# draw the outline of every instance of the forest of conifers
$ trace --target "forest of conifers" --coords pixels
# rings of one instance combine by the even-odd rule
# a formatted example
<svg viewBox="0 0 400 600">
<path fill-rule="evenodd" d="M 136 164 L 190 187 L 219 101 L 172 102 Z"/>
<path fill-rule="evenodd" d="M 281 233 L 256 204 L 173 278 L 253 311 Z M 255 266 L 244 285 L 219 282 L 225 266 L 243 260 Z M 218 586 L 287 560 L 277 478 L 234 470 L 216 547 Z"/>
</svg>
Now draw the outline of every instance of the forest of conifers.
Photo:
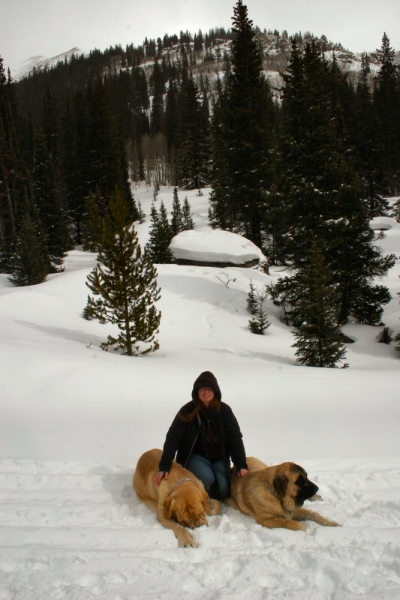
<svg viewBox="0 0 400 600">
<path fill-rule="evenodd" d="M 141 46 L 92 51 L 89 56 L 75 55 L 51 68 L 35 69 L 16 83 L 0 61 L 0 271 L 12 274 L 18 252 L 45 253 L 48 271 L 61 268 L 66 250 L 85 242 L 92 210 L 106 220 L 109 200 L 117 187 L 128 203 L 133 221 L 139 214 L 134 198 L 135 183 L 146 182 L 148 186 L 169 185 L 189 189 L 211 186 L 209 224 L 245 235 L 260 247 L 271 263 L 286 264 L 301 270 L 320 251 L 341 293 L 339 323 L 352 318 L 362 322 L 378 322 L 388 295 L 387 289 L 370 283 L 389 268 L 391 259 L 381 257 L 374 248 L 368 219 L 389 212 L 388 197 L 400 194 L 400 70 L 387 34 L 383 34 L 382 45 L 374 56 L 380 68 L 371 72 L 369 55 L 363 54 L 358 78 L 349 80 L 326 39 L 264 31 L 255 28 L 241 0 L 237 0 L 231 30 L 215 29 L 205 35 L 185 33 L 147 41 Z M 263 51 L 263 39 L 275 38 L 275 62 L 282 65 L 280 84 L 272 86 L 265 72 L 272 57 Z M 296 306 L 292 284 L 287 281 L 276 292 L 275 301 Z M 286 318 L 296 322 L 295 311 Z M 350 239 L 354 251 L 349 257 Z"/>
</svg>

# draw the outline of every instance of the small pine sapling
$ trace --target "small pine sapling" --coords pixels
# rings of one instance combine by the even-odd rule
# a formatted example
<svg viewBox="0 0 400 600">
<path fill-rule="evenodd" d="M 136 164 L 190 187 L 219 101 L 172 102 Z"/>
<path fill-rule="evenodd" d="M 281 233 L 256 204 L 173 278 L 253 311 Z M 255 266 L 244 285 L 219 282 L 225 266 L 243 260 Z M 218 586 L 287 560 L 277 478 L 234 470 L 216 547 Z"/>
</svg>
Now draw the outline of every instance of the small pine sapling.
<svg viewBox="0 0 400 600">
<path fill-rule="evenodd" d="M 250 279 L 250 289 L 247 296 L 247 303 L 246 307 L 249 313 L 254 316 L 256 313 L 258 309 L 258 303 L 259 305 L 256 295 L 256 289 L 254 285 Z"/>
<path fill-rule="evenodd" d="M 258 306 L 254 314 L 252 319 L 249 320 L 249 328 L 252 333 L 260 335 L 263 335 L 266 330 L 270 325 L 267 314 L 263 309 L 262 304 L 262 300 L 260 299 Z"/>
<path fill-rule="evenodd" d="M 247 298 L 247 305 L 246 307 L 252 316 L 252 319 L 249 320 L 249 328 L 252 333 L 260 335 L 263 335 L 266 330 L 270 325 L 266 311 L 263 308 L 263 302 L 268 294 L 266 288 L 261 296 L 257 291 L 252 281 L 250 279 L 250 289 Z"/>
</svg>

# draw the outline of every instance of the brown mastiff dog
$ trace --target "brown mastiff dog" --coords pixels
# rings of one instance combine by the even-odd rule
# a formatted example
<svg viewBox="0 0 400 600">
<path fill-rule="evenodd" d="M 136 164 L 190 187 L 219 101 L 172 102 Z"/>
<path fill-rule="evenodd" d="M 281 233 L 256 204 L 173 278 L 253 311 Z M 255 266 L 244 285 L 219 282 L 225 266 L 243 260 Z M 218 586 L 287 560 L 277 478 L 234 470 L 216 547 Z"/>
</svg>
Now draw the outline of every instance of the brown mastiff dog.
<svg viewBox="0 0 400 600">
<path fill-rule="evenodd" d="M 221 503 L 215 500 L 210 500 L 202 482 L 192 473 L 174 461 L 167 479 L 163 479 L 158 486 L 156 480 L 162 451 L 158 449 L 146 451 L 139 459 L 133 479 L 133 485 L 139 499 L 151 510 L 156 513 L 158 521 L 166 528 L 172 529 L 181 547 L 195 547 L 199 546 L 185 527 L 193 529 L 207 524 L 207 514 L 219 514 L 221 510 Z"/>
<path fill-rule="evenodd" d="M 321 525 L 330 526 L 340 526 L 336 522 L 328 520 L 315 512 L 302 508 L 305 500 L 312 498 L 318 490 L 317 486 L 308 479 L 306 471 L 302 467 L 290 462 L 270 467 L 258 459 L 249 456 L 247 460 L 250 472 L 243 478 L 237 477 L 236 468 L 232 472 L 232 483 L 231 498 L 226 501 L 231 506 L 251 516 L 261 525 L 271 528 L 284 528 L 292 530 L 306 530 L 306 525 L 298 521 L 312 520 Z"/>
</svg>

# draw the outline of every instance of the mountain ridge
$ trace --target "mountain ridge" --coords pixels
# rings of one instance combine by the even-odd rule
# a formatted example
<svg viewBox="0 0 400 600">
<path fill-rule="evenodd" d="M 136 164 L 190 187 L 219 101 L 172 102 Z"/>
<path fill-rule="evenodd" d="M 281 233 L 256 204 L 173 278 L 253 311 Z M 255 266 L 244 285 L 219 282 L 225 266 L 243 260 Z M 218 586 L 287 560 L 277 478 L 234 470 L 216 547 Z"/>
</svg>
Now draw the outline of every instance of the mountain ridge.
<svg viewBox="0 0 400 600">
<path fill-rule="evenodd" d="M 348 72 L 360 70 L 362 53 L 354 52 L 345 48 L 339 43 L 333 43 L 324 36 L 318 37 L 308 32 L 304 34 L 296 33 L 289 37 L 285 30 L 282 34 L 276 31 L 262 32 L 257 26 L 255 30 L 263 55 L 264 71 L 280 73 L 285 70 L 290 54 L 290 40 L 297 37 L 302 43 L 311 39 L 315 39 L 329 60 L 336 59 L 342 70 Z M 231 39 L 214 39 L 208 47 L 204 43 L 202 49 L 196 51 L 195 39 L 196 35 L 186 32 L 184 39 L 190 38 L 190 42 L 181 42 L 183 34 L 181 31 L 181 40 L 167 47 L 162 47 L 162 51 L 155 55 L 149 50 L 152 44 L 156 47 L 155 39 L 150 41 L 146 38 L 142 45 L 137 46 L 134 50 L 144 52 L 139 65 L 145 69 L 153 65 L 156 58 L 161 59 L 165 56 L 174 57 L 178 60 L 184 46 L 190 52 L 194 52 L 196 63 L 189 65 L 194 72 L 198 66 L 206 63 L 213 64 L 223 62 L 225 52 L 230 53 Z M 80 56 L 87 57 L 98 49 L 86 52 L 77 47 L 74 47 L 53 57 L 33 56 L 19 63 L 20 67 L 13 74 L 13 79 L 18 80 L 28 76 L 33 72 L 56 67 L 59 62 L 70 61 L 73 56 Z M 117 45 L 99 52 L 104 54 L 111 50 L 113 55 L 113 68 L 121 68 L 124 62 L 123 57 L 129 47 L 124 51 L 121 46 Z M 376 72 L 380 69 L 376 50 L 366 53 L 370 58 L 371 69 Z M 396 63 L 400 64 L 400 51 L 396 51 Z M 178 35 L 167 37 L 172 40 L 178 40 Z M 216 29 L 209 32 L 220 31 Z"/>
</svg>

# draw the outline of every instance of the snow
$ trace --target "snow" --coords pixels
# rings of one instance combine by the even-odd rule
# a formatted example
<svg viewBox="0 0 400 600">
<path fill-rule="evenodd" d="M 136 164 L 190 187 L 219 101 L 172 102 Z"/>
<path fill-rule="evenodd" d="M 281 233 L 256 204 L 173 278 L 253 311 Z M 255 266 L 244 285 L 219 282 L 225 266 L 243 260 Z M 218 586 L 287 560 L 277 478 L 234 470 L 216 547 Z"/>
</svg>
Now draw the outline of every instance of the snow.
<svg viewBox="0 0 400 600">
<path fill-rule="evenodd" d="M 400 597 L 400 405 L 399 401 L 400 357 L 393 345 L 377 344 L 375 338 L 382 328 L 349 324 L 343 331 L 356 341 L 347 347 L 348 370 L 305 368 L 295 362 L 292 332 L 277 319 L 277 309 L 268 298 L 264 303 L 271 325 L 263 337 L 249 333 L 246 302 L 250 278 L 259 291 L 286 272 L 272 267 L 269 275 L 255 269 L 167 265 L 158 266 L 162 316 L 159 351 L 142 358 L 131 358 L 99 350 L 112 327 L 81 318 L 88 292 L 85 281 L 95 263 L 95 255 L 77 250 L 68 253 L 64 272 L 52 275 L 42 285 L 14 288 L 3 274 L 0 278 L 0 374 L 2 383 L 0 433 L 0 600 L 128 600 L 269 599 L 280 600 L 392 600 Z M 200 548 L 180 549 L 172 532 L 162 528 L 152 513 L 136 499 L 131 482 L 137 460 L 146 449 L 162 447 L 167 429 L 178 409 L 189 399 L 194 379 L 204 370 L 212 370 L 218 379 L 224 400 L 232 407 L 240 423 L 248 456 L 256 456 L 270 464 L 292 460 L 302 465 L 319 487 L 323 500 L 313 504 L 311 508 L 343 525 L 331 530 L 309 522 L 307 532 L 267 529 L 226 505 L 221 515 L 209 518 L 209 526 L 193 531 Z M 399 332 L 400 225 L 394 221 L 378 242 L 384 252 L 395 252 L 398 260 L 384 281 L 394 297 L 385 308 L 384 321 L 391 332 Z M 208 189 L 202 197 L 188 193 L 197 232 L 207 231 Z M 134 195 L 149 216 L 153 190 L 139 187 Z M 158 198 L 172 211 L 173 188 L 162 188 Z M 147 240 L 150 218 L 136 228 L 142 245 Z"/>
<path fill-rule="evenodd" d="M 258 247 L 251 241 L 237 234 L 227 231 L 207 229 L 202 231 L 190 230 L 182 232 L 173 238 L 170 245 L 172 251 L 175 259 L 206 262 L 228 262 L 236 265 L 245 263 L 256 260 L 260 262 L 266 262 L 266 259 Z"/>
<path fill-rule="evenodd" d="M 370 225 L 371 229 L 376 230 L 389 230 L 393 228 L 394 226 L 395 230 L 398 226 L 398 225 L 397 221 L 393 218 L 384 216 L 379 216 L 381 217 L 375 217 L 370 221 Z"/>
</svg>

